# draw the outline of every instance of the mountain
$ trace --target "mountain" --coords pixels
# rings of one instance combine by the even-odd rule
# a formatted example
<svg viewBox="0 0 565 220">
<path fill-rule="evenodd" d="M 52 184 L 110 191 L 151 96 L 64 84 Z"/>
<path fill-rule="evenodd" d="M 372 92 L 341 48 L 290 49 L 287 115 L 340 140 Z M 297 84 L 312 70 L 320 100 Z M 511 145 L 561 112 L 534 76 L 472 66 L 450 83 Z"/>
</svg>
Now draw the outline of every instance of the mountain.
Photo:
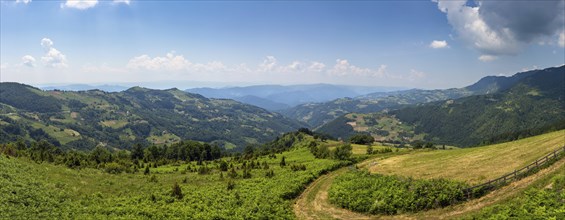
<svg viewBox="0 0 565 220">
<path fill-rule="evenodd" d="M 302 104 L 291 108 L 278 111 L 286 116 L 306 123 L 312 127 L 316 128 L 337 118 L 348 113 L 369 113 L 376 112 L 388 109 L 394 109 L 408 105 L 460 98 L 475 95 L 488 94 L 507 89 L 518 81 L 533 74 L 535 70 L 516 74 L 510 77 L 498 76 L 488 76 L 469 86 L 461 88 L 426 90 L 417 89 L 387 92 L 376 92 L 353 98 L 341 98 L 326 102 Z"/>
<path fill-rule="evenodd" d="M 270 110 L 279 110 L 301 104 L 313 102 L 322 102 L 345 97 L 354 97 L 375 92 L 392 91 L 397 90 L 400 88 L 384 87 L 366 87 L 338 85 L 320 84 L 313 84 L 311 85 L 293 85 L 289 86 L 273 85 L 260 85 L 243 87 L 213 88 L 197 88 L 185 90 L 188 92 L 200 94 L 209 98 L 226 98 L 239 100 L 245 103 L 255 105 Z"/>
<path fill-rule="evenodd" d="M 138 87 L 133 87 L 122 92 L 114 92 L 110 93 L 98 90 L 80 91 L 43 91 L 27 85 L 12 83 L 0 83 L 0 141 L 5 142 L 14 141 L 21 137 L 27 140 L 45 139 L 64 148 L 90 149 L 97 145 L 105 145 L 116 148 L 126 148 L 136 142 L 148 142 L 158 144 L 167 144 L 186 139 L 216 143 L 227 148 L 242 147 L 248 144 L 263 143 L 270 140 L 283 133 L 302 127 L 300 123 L 288 119 L 277 113 L 272 113 L 261 108 L 227 99 L 209 99 L 197 94 L 187 93 L 177 89 L 155 90 Z"/>
<path fill-rule="evenodd" d="M 40 89 L 45 90 L 52 90 L 73 91 L 78 91 L 97 90 L 95 89 L 100 90 L 108 92 L 119 92 L 128 89 L 128 87 L 126 87 L 118 85 L 99 85 L 77 84 L 69 84 L 71 85 L 50 86 L 44 86 L 40 87 Z"/>
<path fill-rule="evenodd" d="M 238 97 L 234 97 L 233 99 L 240 102 L 252 105 L 266 109 L 271 111 L 289 108 L 290 106 L 286 104 L 275 102 L 268 99 L 255 96 L 251 95 L 247 95 L 247 96 Z"/>
<path fill-rule="evenodd" d="M 357 132 L 367 132 L 378 138 L 394 138 L 387 141 L 410 142 L 416 140 L 425 140 L 440 144 L 454 145 L 463 147 L 511 140 L 543 133 L 549 131 L 565 128 L 565 66 L 519 73 L 511 77 L 486 77 L 470 87 L 488 94 L 465 97 L 416 105 L 386 112 L 367 114 L 350 114 L 343 116 L 321 127 L 316 131 L 329 133 L 338 137 L 346 138 Z M 400 134 L 395 140 L 393 134 Z"/>
</svg>

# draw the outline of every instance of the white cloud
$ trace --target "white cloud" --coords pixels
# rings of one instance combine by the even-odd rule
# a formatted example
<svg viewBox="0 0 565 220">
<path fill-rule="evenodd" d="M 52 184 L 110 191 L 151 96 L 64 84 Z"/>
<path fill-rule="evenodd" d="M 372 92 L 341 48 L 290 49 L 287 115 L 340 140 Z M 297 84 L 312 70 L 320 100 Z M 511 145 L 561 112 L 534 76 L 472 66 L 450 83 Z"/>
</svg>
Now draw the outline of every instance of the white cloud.
<svg viewBox="0 0 565 220">
<path fill-rule="evenodd" d="M 262 64 L 259 64 L 258 71 L 263 72 L 268 72 L 275 71 L 277 64 L 277 59 L 273 56 L 267 56 L 264 60 Z"/>
<path fill-rule="evenodd" d="M 129 5 L 131 1 L 129 0 L 113 0 L 114 3 L 121 3 Z"/>
<path fill-rule="evenodd" d="M 98 4 L 98 0 L 68 0 L 63 4 L 61 4 L 61 8 L 73 8 L 81 10 L 83 10 L 94 7 L 95 6 Z"/>
<path fill-rule="evenodd" d="M 429 47 L 430 47 L 434 49 L 448 48 L 449 47 L 447 42 L 445 40 L 441 41 L 436 40 L 432 41 L 429 45 Z"/>
<path fill-rule="evenodd" d="M 32 2 L 32 0 L 16 0 L 16 3 L 19 3 L 28 4 Z"/>
<path fill-rule="evenodd" d="M 310 66 L 308 67 L 308 71 L 311 72 L 320 72 L 324 70 L 326 66 L 324 63 L 313 61 L 315 62 L 311 62 Z"/>
<path fill-rule="evenodd" d="M 186 70 L 191 63 L 181 55 L 175 55 L 174 52 L 169 52 L 163 57 L 156 57 L 152 58 L 147 55 L 143 55 L 135 57 L 129 60 L 128 65 L 127 63 L 127 68 L 134 69 L 144 69 L 157 71 L 160 70 L 176 71 L 181 70 Z"/>
<path fill-rule="evenodd" d="M 329 70 L 329 73 L 333 75 L 341 76 L 352 75 L 357 75 L 364 76 L 371 75 L 371 70 L 367 68 L 361 68 L 350 64 L 348 60 L 343 59 L 337 59 L 333 69 Z"/>
<path fill-rule="evenodd" d="M 484 55 L 498 56 L 499 55 L 516 55 L 528 44 L 533 43 L 537 43 L 545 38 L 553 36 L 563 30 L 565 26 L 565 11 L 562 10 L 565 5 L 565 1 L 561 0 L 555 1 L 491 1 L 477 0 L 474 6 L 468 5 L 466 1 L 440 0 L 431 0 L 438 3 L 438 8 L 446 14 L 448 21 L 458 34 L 460 38 L 467 42 Z M 491 58 L 483 58 L 488 60 Z"/>
<path fill-rule="evenodd" d="M 43 38 L 41 41 L 41 45 L 45 50 L 49 50 L 53 45 L 53 44 L 52 40 L 51 40 L 47 38 Z"/>
<path fill-rule="evenodd" d="M 29 55 L 26 55 L 21 58 L 22 61 L 22 65 L 29 67 L 35 67 L 35 64 L 36 60 L 33 56 Z"/>
<path fill-rule="evenodd" d="M 427 75 L 424 72 L 418 71 L 414 69 L 412 69 L 411 68 L 410 73 L 407 78 L 410 81 L 414 81 L 425 77 Z"/>
<path fill-rule="evenodd" d="M 58 68 L 64 68 L 68 67 L 67 63 L 66 56 L 60 52 L 60 51 L 53 47 L 54 44 L 53 41 L 47 38 L 43 38 L 41 41 L 41 45 L 46 52 L 46 53 L 41 59 L 45 66 L 49 67 Z"/>
<path fill-rule="evenodd" d="M 499 58 L 498 57 L 493 55 L 482 55 L 478 57 L 479 60 L 485 62 L 490 62 L 495 60 Z"/>
</svg>

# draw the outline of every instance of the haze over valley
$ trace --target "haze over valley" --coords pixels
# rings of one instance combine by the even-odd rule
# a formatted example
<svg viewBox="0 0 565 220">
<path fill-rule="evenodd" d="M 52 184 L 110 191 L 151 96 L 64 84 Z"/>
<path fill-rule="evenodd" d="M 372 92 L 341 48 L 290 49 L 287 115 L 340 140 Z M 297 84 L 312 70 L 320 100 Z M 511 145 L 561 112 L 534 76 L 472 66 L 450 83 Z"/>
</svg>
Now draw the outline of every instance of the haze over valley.
<svg viewBox="0 0 565 220">
<path fill-rule="evenodd" d="M 18 0 L 0 2 L 0 219 L 384 219 L 562 219 L 565 202 L 565 0 L 529 1 L 444 0 L 420 1 L 213 1 L 64 0 L 50 1 Z"/>
</svg>

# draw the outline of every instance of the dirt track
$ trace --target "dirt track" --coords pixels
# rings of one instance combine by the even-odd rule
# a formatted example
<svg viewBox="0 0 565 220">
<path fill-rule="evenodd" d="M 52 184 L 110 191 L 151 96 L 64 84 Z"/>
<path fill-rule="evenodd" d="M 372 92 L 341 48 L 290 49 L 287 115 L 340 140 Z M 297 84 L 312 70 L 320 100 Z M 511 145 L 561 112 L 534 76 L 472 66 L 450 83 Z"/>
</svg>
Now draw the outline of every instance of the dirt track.
<svg viewBox="0 0 565 220">
<path fill-rule="evenodd" d="M 346 167 L 322 176 L 308 186 L 298 199 L 294 205 L 294 211 L 298 219 L 305 219 L 309 220 L 314 219 L 381 219 L 447 219 L 459 217 L 465 214 L 479 210 L 482 208 L 506 199 L 524 190 L 536 180 L 549 174 L 555 173 L 559 169 L 564 167 L 565 163 L 565 159 L 562 159 L 551 166 L 523 179 L 512 183 L 488 194 L 480 198 L 461 204 L 440 209 L 431 210 L 423 212 L 412 214 L 389 216 L 366 215 L 337 207 L 329 203 L 328 196 L 328 191 L 331 184 L 336 177 L 351 169 Z M 361 168 L 369 164 L 374 160 L 368 160 L 357 165 Z"/>
</svg>

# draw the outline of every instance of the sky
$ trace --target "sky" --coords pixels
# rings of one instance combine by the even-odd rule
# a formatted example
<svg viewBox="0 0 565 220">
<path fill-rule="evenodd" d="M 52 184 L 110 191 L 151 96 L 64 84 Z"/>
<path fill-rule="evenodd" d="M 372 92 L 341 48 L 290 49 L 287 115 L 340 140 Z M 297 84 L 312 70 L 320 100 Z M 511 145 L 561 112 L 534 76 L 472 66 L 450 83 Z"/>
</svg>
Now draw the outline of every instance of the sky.
<svg viewBox="0 0 565 220">
<path fill-rule="evenodd" d="M 463 87 L 489 75 L 510 75 L 522 71 L 563 65 L 565 61 L 565 0 L 539 1 L 270 1 L 151 1 L 144 0 L 65 1 L 16 0 L 0 2 L 0 81 L 38 85 L 82 83 L 86 84 L 157 83 L 176 87 L 233 86 L 263 84 L 302 84 L 325 83 L 351 85 L 425 88 L 429 89 Z"/>
</svg>

